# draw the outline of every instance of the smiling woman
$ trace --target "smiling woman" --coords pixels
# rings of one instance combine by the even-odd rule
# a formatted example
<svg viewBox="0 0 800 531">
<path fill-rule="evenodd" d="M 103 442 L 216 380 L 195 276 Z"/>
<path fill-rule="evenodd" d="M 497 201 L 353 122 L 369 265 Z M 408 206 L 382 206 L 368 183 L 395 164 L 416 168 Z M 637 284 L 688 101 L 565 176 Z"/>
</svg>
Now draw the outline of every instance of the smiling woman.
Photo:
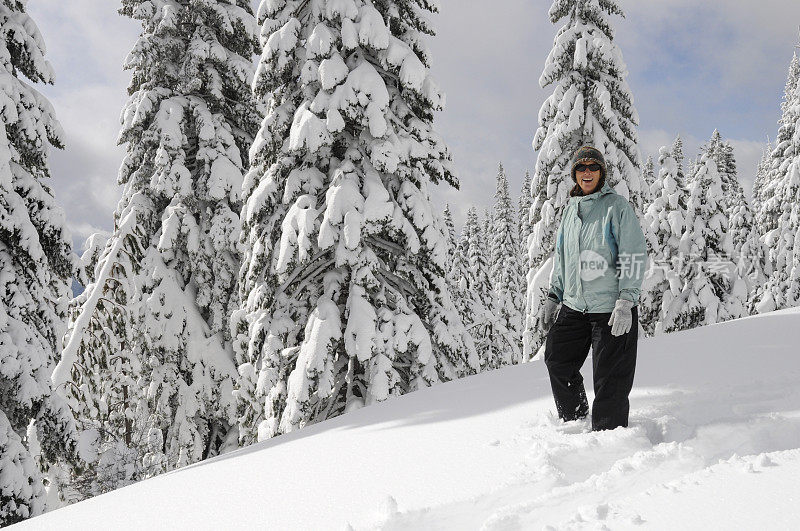
<svg viewBox="0 0 800 531">
<path fill-rule="evenodd" d="M 550 289 L 545 306 L 546 345 L 544 354 L 559 417 L 566 421 L 582 419 L 590 413 L 580 370 L 592 346 L 595 399 L 592 410 L 592 426 L 594 430 L 614 429 L 628 424 L 629 405 L 628 396 L 633 386 L 638 336 L 638 301 L 645 268 L 630 268 L 625 264 L 646 262 L 647 251 L 644 235 L 635 212 L 630 203 L 611 189 L 605 182 L 605 158 L 592 146 L 583 146 L 574 153 L 571 172 L 575 185 L 557 233 Z M 556 316 L 558 303 L 564 304 Z"/>
</svg>

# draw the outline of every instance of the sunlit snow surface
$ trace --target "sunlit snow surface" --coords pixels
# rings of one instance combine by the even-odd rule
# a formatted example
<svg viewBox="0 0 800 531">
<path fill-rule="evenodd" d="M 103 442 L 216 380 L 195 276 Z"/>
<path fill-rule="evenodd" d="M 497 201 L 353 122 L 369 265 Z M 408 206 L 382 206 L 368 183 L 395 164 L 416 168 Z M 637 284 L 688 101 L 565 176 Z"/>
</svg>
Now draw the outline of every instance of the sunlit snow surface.
<svg viewBox="0 0 800 531">
<path fill-rule="evenodd" d="M 417 529 L 580 529 L 675 528 L 772 529 L 800 528 L 800 312 L 799 308 L 640 341 L 636 383 L 632 398 L 631 427 L 593 434 L 584 422 L 563 424 L 553 418 L 553 405 L 544 364 L 535 362 L 449 383 L 346 414 L 339 418 L 21 523 L 20 529 Z M 587 391 L 591 393 L 590 362 L 586 365 Z"/>
</svg>

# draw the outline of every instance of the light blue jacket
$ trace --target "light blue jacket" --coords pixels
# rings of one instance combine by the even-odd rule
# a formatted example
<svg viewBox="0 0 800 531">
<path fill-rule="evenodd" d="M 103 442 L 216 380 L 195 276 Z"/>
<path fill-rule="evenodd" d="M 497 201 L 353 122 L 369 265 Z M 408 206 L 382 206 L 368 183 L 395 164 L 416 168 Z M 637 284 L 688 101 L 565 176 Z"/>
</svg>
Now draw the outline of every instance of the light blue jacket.
<svg viewBox="0 0 800 531">
<path fill-rule="evenodd" d="M 571 197 L 564 211 L 561 223 L 557 231 L 554 263 L 550 286 L 550 297 L 555 298 L 574 310 L 586 313 L 609 313 L 613 311 L 616 300 L 622 298 L 638 304 L 642 282 L 647 266 L 647 255 L 645 238 L 638 219 L 632 205 L 605 183 L 599 191 L 585 196 Z"/>
</svg>

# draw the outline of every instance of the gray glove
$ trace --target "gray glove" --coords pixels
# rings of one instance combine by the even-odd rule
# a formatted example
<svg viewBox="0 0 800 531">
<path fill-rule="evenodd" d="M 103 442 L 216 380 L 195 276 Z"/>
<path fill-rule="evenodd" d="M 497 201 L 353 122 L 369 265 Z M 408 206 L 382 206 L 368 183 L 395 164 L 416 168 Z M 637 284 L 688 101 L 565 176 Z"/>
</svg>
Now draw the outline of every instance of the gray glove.
<svg viewBox="0 0 800 531">
<path fill-rule="evenodd" d="M 632 314 L 631 310 L 635 303 L 624 299 L 618 299 L 616 302 L 615 307 L 611 315 L 608 325 L 612 327 L 611 332 L 613 336 L 620 336 L 630 331 L 632 324 Z"/>
<path fill-rule="evenodd" d="M 560 303 L 556 301 L 549 297 L 545 298 L 544 311 L 543 324 L 546 331 L 550 329 L 555 319 L 556 312 Z"/>
</svg>

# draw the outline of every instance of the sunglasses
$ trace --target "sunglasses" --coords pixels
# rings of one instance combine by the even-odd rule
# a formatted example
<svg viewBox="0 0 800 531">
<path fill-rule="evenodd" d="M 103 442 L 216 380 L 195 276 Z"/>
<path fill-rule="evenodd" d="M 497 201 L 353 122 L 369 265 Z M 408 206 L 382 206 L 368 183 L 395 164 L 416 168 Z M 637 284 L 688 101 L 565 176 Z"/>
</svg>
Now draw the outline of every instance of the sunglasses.
<svg viewBox="0 0 800 531">
<path fill-rule="evenodd" d="M 578 164 L 575 168 L 576 172 L 583 172 L 587 170 L 587 169 L 592 172 L 601 171 L 601 167 L 598 163 L 594 163 L 589 165 L 583 164 Z"/>
</svg>

